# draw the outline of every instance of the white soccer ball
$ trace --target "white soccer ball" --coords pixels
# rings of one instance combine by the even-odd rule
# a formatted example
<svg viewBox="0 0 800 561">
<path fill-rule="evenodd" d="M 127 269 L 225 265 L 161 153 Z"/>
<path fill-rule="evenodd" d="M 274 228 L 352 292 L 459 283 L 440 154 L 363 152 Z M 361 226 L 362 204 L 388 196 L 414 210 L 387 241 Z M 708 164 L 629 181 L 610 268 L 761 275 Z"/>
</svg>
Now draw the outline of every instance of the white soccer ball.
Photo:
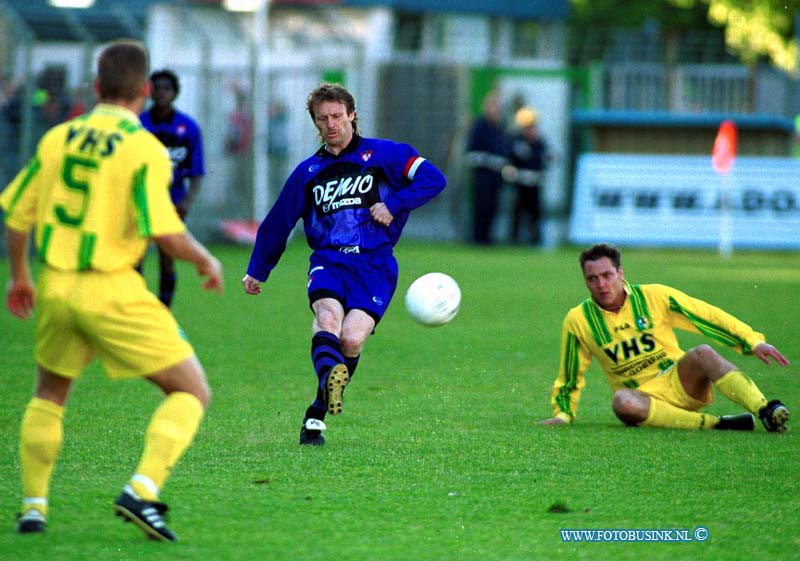
<svg viewBox="0 0 800 561">
<path fill-rule="evenodd" d="M 461 292 L 459 286 L 453 278 L 443 273 L 433 272 L 424 275 L 416 279 L 407 290 L 405 297 L 405 303 L 407 310 L 411 317 L 420 323 L 430 326 L 437 326 L 445 324 L 452 320 L 458 313 L 461 299 Z"/>
</svg>

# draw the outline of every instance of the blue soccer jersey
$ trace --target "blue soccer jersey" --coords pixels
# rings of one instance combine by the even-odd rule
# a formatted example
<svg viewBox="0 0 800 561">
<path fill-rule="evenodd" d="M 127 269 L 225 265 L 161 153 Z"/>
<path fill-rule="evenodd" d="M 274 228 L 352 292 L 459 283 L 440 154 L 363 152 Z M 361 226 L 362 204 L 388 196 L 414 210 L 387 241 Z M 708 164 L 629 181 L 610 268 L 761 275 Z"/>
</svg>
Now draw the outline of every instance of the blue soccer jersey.
<svg viewBox="0 0 800 561">
<path fill-rule="evenodd" d="M 398 240 L 412 210 L 426 203 L 445 188 L 446 180 L 443 174 L 409 145 L 382 139 L 363 138 L 355 135 L 349 145 L 336 157 L 323 147 L 295 168 L 287 180 L 276 202 L 259 227 L 247 274 L 262 282 L 266 280 L 285 249 L 287 240 L 298 219 L 303 218 L 305 233 L 309 247 L 316 252 L 326 250 L 346 254 L 357 254 L 386 251 L 389 255 Z M 383 226 L 371 219 L 370 206 L 382 201 L 393 216 L 390 226 Z"/>
<path fill-rule="evenodd" d="M 170 192 L 173 203 L 177 205 L 189 192 L 185 181 L 189 178 L 205 175 L 202 139 L 200 128 L 194 120 L 186 114 L 176 110 L 166 120 L 154 120 L 152 113 L 148 110 L 139 116 L 143 126 L 157 137 L 168 150 L 172 162 L 173 180 L 170 186 Z"/>
</svg>

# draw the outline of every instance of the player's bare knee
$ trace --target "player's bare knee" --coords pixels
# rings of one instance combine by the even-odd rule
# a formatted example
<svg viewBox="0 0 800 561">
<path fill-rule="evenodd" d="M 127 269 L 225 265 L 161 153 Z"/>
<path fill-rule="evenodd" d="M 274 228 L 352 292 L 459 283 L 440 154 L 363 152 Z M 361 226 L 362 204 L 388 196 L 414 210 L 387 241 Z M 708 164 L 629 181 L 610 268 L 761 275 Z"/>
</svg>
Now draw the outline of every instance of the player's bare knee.
<svg viewBox="0 0 800 561">
<path fill-rule="evenodd" d="M 202 366 L 195 355 L 176 365 L 146 377 L 146 379 L 158 386 L 167 395 L 176 392 L 181 392 L 190 394 L 197 398 L 206 409 L 211 402 L 211 392 Z"/>
<path fill-rule="evenodd" d="M 686 356 L 699 365 L 704 365 L 716 360 L 719 355 L 709 344 L 700 344 L 687 351 Z"/>
<path fill-rule="evenodd" d="M 188 376 L 186 382 L 186 391 L 196 397 L 201 403 L 206 410 L 210 404 L 212 393 L 203 368 L 197 360 L 193 364 L 191 375 Z"/>
<path fill-rule="evenodd" d="M 340 341 L 342 352 L 345 356 L 358 356 L 363 348 L 365 341 L 364 337 L 347 333 L 341 333 Z"/>
<path fill-rule="evenodd" d="M 714 381 L 718 379 L 730 370 L 735 369 L 735 365 L 729 362 L 712 347 L 706 344 L 701 344 L 689 350 L 679 361 L 679 367 L 683 380 L 687 374 L 692 374 L 699 375 L 709 380 Z"/>
<path fill-rule="evenodd" d="M 204 409 L 208 408 L 210 404 L 212 395 L 210 388 L 204 376 L 200 375 L 188 379 L 174 387 L 173 391 L 187 393 L 198 399 L 202 405 Z"/>
<path fill-rule="evenodd" d="M 340 318 L 334 313 L 324 309 L 321 309 L 316 312 L 313 328 L 314 332 L 324 331 L 338 335 L 341 329 Z"/>
<path fill-rule="evenodd" d="M 194 392 L 195 397 L 200 401 L 204 408 L 204 409 L 208 409 L 211 401 L 212 396 L 212 392 L 207 384 L 203 384 L 195 394 Z"/>
<path fill-rule="evenodd" d="M 204 409 L 208 408 L 211 401 L 212 393 L 207 383 L 203 380 L 194 380 L 184 384 L 183 384 L 175 388 L 174 391 L 179 392 L 187 393 L 195 397 L 202 405 Z"/>
<path fill-rule="evenodd" d="M 649 412 L 649 399 L 639 392 L 628 389 L 623 389 L 615 392 L 612 398 L 612 408 L 616 416 L 624 423 L 630 425 L 636 425 L 642 422 L 646 419 Z"/>
</svg>

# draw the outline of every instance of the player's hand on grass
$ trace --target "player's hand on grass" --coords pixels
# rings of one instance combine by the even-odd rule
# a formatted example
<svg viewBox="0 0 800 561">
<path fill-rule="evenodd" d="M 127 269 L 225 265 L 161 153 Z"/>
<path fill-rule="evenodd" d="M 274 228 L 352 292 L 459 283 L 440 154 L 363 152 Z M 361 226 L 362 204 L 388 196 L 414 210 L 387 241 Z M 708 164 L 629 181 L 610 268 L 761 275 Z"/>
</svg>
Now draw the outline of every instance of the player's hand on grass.
<svg viewBox="0 0 800 561">
<path fill-rule="evenodd" d="M 568 424 L 562 419 L 557 417 L 553 417 L 538 422 L 539 425 L 549 426 L 556 425 L 563 425 Z"/>
<path fill-rule="evenodd" d="M 778 364 L 782 366 L 787 366 L 789 362 L 776 348 L 766 342 L 762 342 L 752 349 L 753 354 L 763 362 L 768 365 L 772 364 L 772 359 Z"/>
<path fill-rule="evenodd" d="M 212 256 L 209 256 L 209 258 L 205 260 L 197 267 L 197 271 L 200 276 L 206 277 L 206 281 L 202 285 L 205 290 L 215 290 L 218 294 L 223 294 L 223 275 L 222 266 L 219 260 Z"/>
<path fill-rule="evenodd" d="M 261 293 L 261 282 L 247 274 L 243 277 L 242 282 L 243 286 L 246 293 L 252 295 L 257 295 Z"/>
<path fill-rule="evenodd" d="M 33 312 L 35 297 L 35 290 L 33 285 L 29 282 L 21 282 L 9 282 L 7 286 L 6 295 L 6 302 L 8 310 L 20 319 L 27 319 Z"/>
</svg>

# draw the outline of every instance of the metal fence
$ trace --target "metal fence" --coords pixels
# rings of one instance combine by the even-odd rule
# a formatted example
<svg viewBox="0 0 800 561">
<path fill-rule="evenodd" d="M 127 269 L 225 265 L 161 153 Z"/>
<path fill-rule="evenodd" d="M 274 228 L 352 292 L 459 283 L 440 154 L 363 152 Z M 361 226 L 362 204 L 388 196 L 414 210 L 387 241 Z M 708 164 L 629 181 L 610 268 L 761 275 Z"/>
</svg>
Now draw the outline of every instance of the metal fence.
<svg viewBox="0 0 800 561">
<path fill-rule="evenodd" d="M 703 113 L 767 114 L 793 118 L 800 110 L 800 104 L 797 99 L 797 81 L 791 77 L 768 67 L 748 67 L 740 65 L 685 64 L 673 66 L 655 63 L 621 63 L 604 65 L 595 73 L 594 96 L 598 109 L 629 111 L 667 111 L 680 114 Z"/>
</svg>

